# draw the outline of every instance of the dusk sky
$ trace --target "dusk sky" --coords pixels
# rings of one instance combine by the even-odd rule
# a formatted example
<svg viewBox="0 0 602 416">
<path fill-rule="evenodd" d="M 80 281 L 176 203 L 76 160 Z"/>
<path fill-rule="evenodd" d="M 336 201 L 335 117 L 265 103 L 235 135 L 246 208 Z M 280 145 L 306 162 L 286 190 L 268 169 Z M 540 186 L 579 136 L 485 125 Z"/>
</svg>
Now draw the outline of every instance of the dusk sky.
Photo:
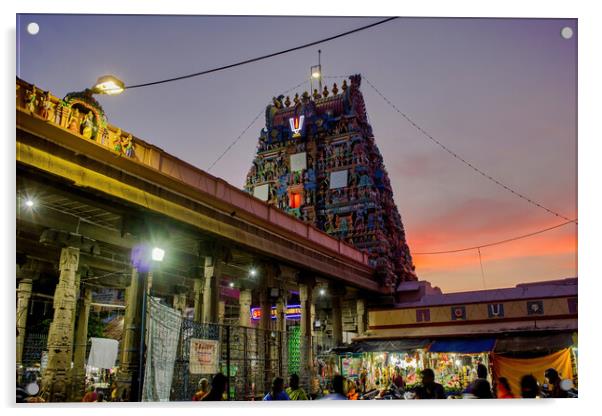
<svg viewBox="0 0 602 416">
<path fill-rule="evenodd" d="M 488 19 L 402 18 L 325 44 L 213 74 L 150 87 L 129 90 L 118 96 L 98 97 L 111 123 L 206 171 L 211 164 L 275 96 L 309 78 L 310 65 L 317 64 L 317 49 L 321 49 L 325 77 L 360 73 L 421 127 L 448 147 L 505 184 L 569 218 L 577 218 L 577 138 L 576 134 L 577 26 L 576 19 Z M 383 18 L 35 15 L 21 15 L 17 17 L 17 76 L 59 96 L 91 86 L 100 75 L 114 74 L 130 85 L 163 79 L 220 66 L 303 44 L 372 23 Z M 479 175 L 432 143 L 398 114 L 363 81 L 362 90 L 378 147 L 383 155 L 412 253 L 442 251 L 485 244 L 537 231 L 566 221 L 525 202 Z M 418 276 L 447 292 L 508 287 L 519 283 L 577 276 L 577 227 L 571 224 L 534 237 L 482 249 L 484 283 L 477 251 L 440 255 L 413 255 Z M 210 173 L 241 188 L 251 163 L 264 118 L 263 114 Z M 41 31 L 35 36 L 26 32 L 28 22 L 38 22 Z M 566 25 L 572 28 L 575 36 L 565 40 L 559 33 Z M 310 89 L 307 83 L 296 92 Z"/>
</svg>

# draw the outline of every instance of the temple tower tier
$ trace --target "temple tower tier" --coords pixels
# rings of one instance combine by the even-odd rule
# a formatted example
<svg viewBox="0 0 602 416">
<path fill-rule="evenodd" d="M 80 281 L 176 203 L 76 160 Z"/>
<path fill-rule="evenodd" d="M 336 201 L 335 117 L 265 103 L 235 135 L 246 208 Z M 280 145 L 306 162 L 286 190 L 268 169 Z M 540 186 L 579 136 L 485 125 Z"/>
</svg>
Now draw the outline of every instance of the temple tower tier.
<svg viewBox="0 0 602 416">
<path fill-rule="evenodd" d="M 361 75 L 353 75 L 340 86 L 333 85 L 331 95 L 326 86 L 323 92 L 303 93 L 301 97 L 274 97 L 266 109 L 266 125 L 260 132 L 257 153 L 246 179 L 245 190 L 260 199 L 366 252 L 383 285 L 394 290 L 399 282 L 417 279 L 401 218 L 393 198 L 393 193 L 384 162 L 367 119 L 365 104 L 360 90 Z"/>
</svg>

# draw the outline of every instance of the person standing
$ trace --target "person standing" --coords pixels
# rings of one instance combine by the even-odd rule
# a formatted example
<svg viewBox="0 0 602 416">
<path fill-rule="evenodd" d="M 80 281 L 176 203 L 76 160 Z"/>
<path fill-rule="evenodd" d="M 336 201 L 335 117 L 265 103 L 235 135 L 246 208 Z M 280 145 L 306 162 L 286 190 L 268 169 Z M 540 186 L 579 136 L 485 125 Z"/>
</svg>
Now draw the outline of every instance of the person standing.
<svg viewBox="0 0 602 416">
<path fill-rule="evenodd" d="M 279 377 L 275 377 L 273 381 L 271 391 L 267 393 L 263 400 L 263 401 L 286 400 L 291 400 L 287 394 L 284 390 L 284 382 L 283 378 Z"/>
<path fill-rule="evenodd" d="M 433 369 L 427 368 L 421 371 L 422 380 L 422 384 L 415 391 L 416 395 L 416 399 L 445 399 L 445 395 L 443 387 L 441 384 L 435 382 L 435 375 Z"/>
<path fill-rule="evenodd" d="M 401 374 L 401 370 L 397 365 L 395 368 L 394 375 L 392 379 L 393 384 L 399 389 L 402 390 L 405 388 L 405 383 Z"/>
<path fill-rule="evenodd" d="M 97 401 L 97 394 L 94 387 L 92 386 L 91 385 L 88 389 L 88 390 L 84 396 L 81 401 L 84 402 L 93 402 Z"/>
<path fill-rule="evenodd" d="M 203 378 L 199 381 L 198 385 L 198 389 L 193 396 L 192 400 L 195 401 L 201 401 L 209 392 L 209 383 L 207 379 Z"/>
<path fill-rule="evenodd" d="M 521 394 L 522 398 L 534 398 L 538 397 L 539 393 L 539 385 L 536 378 L 533 375 L 529 374 L 522 377 L 521 382 Z"/>
<path fill-rule="evenodd" d="M 286 394 L 289 396 L 290 400 L 308 400 L 308 397 L 306 393 L 299 385 L 300 380 L 298 374 L 292 374 L 289 379 L 289 387 L 286 388 Z"/>
<path fill-rule="evenodd" d="M 497 398 L 500 399 L 504 399 L 515 398 L 511 390 L 511 388 L 508 381 L 506 377 L 500 377 L 497 382 Z"/>
<path fill-rule="evenodd" d="M 227 379 L 225 375 L 221 373 L 217 373 L 213 378 L 212 382 L 212 386 L 210 392 L 201 399 L 201 401 L 222 401 L 224 393 L 226 389 L 227 383 Z"/>
<path fill-rule="evenodd" d="M 544 376 L 548 382 L 548 386 L 547 390 L 548 396 L 546 397 L 553 398 L 568 398 L 568 393 L 560 387 L 561 378 L 556 370 L 552 368 L 549 368 L 545 371 Z"/>
</svg>

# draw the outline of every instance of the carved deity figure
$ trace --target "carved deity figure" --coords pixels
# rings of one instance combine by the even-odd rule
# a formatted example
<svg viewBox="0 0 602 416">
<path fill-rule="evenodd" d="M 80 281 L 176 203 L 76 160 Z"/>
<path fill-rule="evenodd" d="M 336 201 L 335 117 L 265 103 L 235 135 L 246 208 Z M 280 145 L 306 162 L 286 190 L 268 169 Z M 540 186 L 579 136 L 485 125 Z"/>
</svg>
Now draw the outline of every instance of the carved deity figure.
<svg viewBox="0 0 602 416">
<path fill-rule="evenodd" d="M 32 113 L 32 115 L 35 111 L 38 101 L 35 88 L 34 86 L 33 90 L 28 90 L 26 93 L 26 100 L 25 98 L 26 109 Z"/>
<path fill-rule="evenodd" d="M 129 135 L 122 139 L 122 148 L 125 155 L 129 157 L 132 157 L 134 148 L 133 147 L 133 143 L 132 134 L 127 134 Z"/>
<path fill-rule="evenodd" d="M 121 153 L 122 149 L 122 134 L 121 129 L 118 128 L 111 141 L 111 145 L 114 151 Z"/>
<path fill-rule="evenodd" d="M 91 139 L 92 137 L 94 125 L 93 122 L 93 115 L 92 111 L 89 111 L 83 118 L 80 125 L 81 133 L 83 137 L 87 139 Z"/>
<path fill-rule="evenodd" d="M 79 119 L 80 117 L 79 111 L 77 108 L 72 111 L 69 121 L 68 126 L 69 130 L 75 133 L 80 133 L 80 129 L 79 131 L 80 125 Z"/>
</svg>

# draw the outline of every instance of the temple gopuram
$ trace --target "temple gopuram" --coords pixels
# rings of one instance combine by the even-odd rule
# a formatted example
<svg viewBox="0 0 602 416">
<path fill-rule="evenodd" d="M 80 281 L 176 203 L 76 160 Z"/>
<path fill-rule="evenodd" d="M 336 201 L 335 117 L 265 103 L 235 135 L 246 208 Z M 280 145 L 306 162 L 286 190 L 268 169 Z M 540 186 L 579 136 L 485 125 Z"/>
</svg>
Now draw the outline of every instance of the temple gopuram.
<svg viewBox="0 0 602 416">
<path fill-rule="evenodd" d="M 305 91 L 300 98 L 297 93 L 292 100 L 287 96 L 274 97 L 271 104 L 267 106 L 265 127 L 261 130 L 255 159 L 246 179 L 245 190 L 260 199 L 367 253 L 371 264 L 377 271 L 381 284 L 394 289 L 400 282 L 417 280 L 402 221 L 393 197 L 393 192 L 383 160 L 367 118 L 365 103 L 360 89 L 362 76 L 357 74 L 344 81 L 340 88 L 334 83 L 330 91 L 325 87 L 320 93 L 316 88 L 311 95 Z"/>
</svg>

